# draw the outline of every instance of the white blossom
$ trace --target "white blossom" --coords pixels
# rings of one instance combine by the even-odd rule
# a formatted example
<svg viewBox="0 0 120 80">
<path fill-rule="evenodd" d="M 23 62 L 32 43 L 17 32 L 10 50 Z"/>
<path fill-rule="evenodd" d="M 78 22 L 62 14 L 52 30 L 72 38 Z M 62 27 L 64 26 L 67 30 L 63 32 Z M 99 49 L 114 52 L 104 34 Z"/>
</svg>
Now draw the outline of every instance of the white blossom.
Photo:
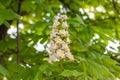
<svg viewBox="0 0 120 80">
<path fill-rule="evenodd" d="M 55 19 L 53 24 L 53 28 L 57 28 L 57 26 L 61 23 L 57 21 L 59 20 L 58 19 Z"/>
<path fill-rule="evenodd" d="M 72 62 L 74 59 L 73 55 L 69 52 L 66 52 L 65 56 L 66 54 L 66 58 L 67 56 Z"/>
<path fill-rule="evenodd" d="M 61 36 L 57 36 L 54 40 L 55 40 L 56 44 L 61 44 L 63 42 L 61 38 L 59 37 Z"/>
<path fill-rule="evenodd" d="M 61 20 L 65 20 L 69 18 L 65 15 L 61 15 L 60 18 Z"/>
<path fill-rule="evenodd" d="M 70 41 L 70 40 L 67 36 L 66 40 L 66 44 L 67 42 L 69 45 Z"/>
<path fill-rule="evenodd" d="M 49 56 L 49 58 L 48 62 L 50 63 L 58 61 L 57 57 L 53 54 Z"/>
<path fill-rule="evenodd" d="M 53 43 L 54 44 L 50 44 L 50 49 L 51 51 L 57 49 L 58 45 L 57 47 L 57 44 Z"/>
<path fill-rule="evenodd" d="M 59 33 L 61 37 L 67 37 L 68 35 L 68 31 L 64 30 L 59 30 Z"/>
<path fill-rule="evenodd" d="M 72 54 L 70 53 L 70 49 L 68 45 L 70 42 L 68 30 L 69 25 L 67 23 L 66 19 L 68 19 L 66 15 L 61 15 L 61 16 L 55 19 L 53 24 L 52 31 L 50 33 L 50 51 L 51 55 L 50 53 L 48 62 L 50 63 L 54 62 L 59 61 L 66 58 L 70 59 L 72 62 L 74 59 L 74 58 Z"/>
<path fill-rule="evenodd" d="M 66 21 L 64 22 L 62 22 L 62 27 L 66 29 L 69 27 L 69 26 Z"/>
<path fill-rule="evenodd" d="M 65 55 L 63 50 L 59 49 L 56 51 L 56 53 L 58 58 L 62 59 L 65 58 Z"/>
<path fill-rule="evenodd" d="M 54 38 L 55 36 L 56 38 L 57 33 L 57 31 L 56 33 L 53 29 L 51 32 L 50 39 Z"/>
<path fill-rule="evenodd" d="M 65 43 L 62 44 L 62 49 L 66 50 L 64 51 L 69 51 L 69 48 L 67 44 Z"/>
</svg>

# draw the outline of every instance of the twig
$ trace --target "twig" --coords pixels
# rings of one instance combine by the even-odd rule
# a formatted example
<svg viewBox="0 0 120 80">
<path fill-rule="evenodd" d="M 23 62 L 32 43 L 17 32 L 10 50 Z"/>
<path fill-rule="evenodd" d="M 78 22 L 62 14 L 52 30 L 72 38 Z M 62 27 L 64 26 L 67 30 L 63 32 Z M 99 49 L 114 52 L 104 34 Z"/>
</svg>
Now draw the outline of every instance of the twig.
<svg viewBox="0 0 120 80">
<path fill-rule="evenodd" d="M 64 69 L 62 61 L 60 61 L 60 67 L 63 72 L 64 70 Z"/>
<path fill-rule="evenodd" d="M 118 4 L 113 0 L 112 1 L 113 5 L 116 12 L 120 15 L 119 9 L 118 11 L 116 4 Z"/>
<path fill-rule="evenodd" d="M 50 80 L 48 79 L 54 78 L 54 79 L 60 75 L 55 75 L 57 76 L 50 76 L 46 78 L 44 79 L 46 80 Z"/>
<path fill-rule="evenodd" d="M 120 15 L 119 9 L 118 11 L 116 4 L 118 4 L 113 0 L 112 1 L 113 5 L 115 10 L 116 10 L 117 14 Z M 117 39 L 119 38 L 118 35 L 118 29 L 116 25 L 115 28 L 115 35 Z"/>
<path fill-rule="evenodd" d="M 19 26 L 19 21 L 18 19 L 16 24 L 17 28 L 17 64 L 21 63 L 20 62 L 20 39 Z M 20 7 L 21 5 L 20 0 L 18 0 L 18 7 L 17 14 L 20 14 Z"/>
</svg>

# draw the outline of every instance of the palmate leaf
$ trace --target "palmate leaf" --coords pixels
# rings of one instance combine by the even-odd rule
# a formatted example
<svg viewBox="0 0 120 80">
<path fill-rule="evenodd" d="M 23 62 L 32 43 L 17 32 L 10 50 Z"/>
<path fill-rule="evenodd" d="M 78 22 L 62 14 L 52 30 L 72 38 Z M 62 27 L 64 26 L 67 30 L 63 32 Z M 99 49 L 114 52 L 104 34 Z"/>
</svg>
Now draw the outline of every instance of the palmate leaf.
<svg viewBox="0 0 120 80">
<path fill-rule="evenodd" d="M 88 60 L 86 64 L 88 65 L 85 67 L 89 68 L 87 69 L 89 73 L 93 73 L 90 75 L 94 77 L 97 79 L 103 79 L 104 77 L 108 77 L 108 76 L 112 78 L 113 79 L 115 79 L 115 75 L 105 66 L 97 63 L 95 61 L 89 60 Z"/>
</svg>

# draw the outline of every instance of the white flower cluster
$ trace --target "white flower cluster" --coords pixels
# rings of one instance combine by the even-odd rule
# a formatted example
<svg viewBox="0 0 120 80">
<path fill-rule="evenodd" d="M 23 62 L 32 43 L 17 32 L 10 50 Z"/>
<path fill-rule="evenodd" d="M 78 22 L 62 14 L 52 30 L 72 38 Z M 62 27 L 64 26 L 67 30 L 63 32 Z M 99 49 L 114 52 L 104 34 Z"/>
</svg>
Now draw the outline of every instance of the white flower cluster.
<svg viewBox="0 0 120 80">
<path fill-rule="evenodd" d="M 60 17 L 54 20 L 54 22 L 52 30 L 50 34 L 50 51 L 51 53 L 49 57 L 49 63 L 56 62 L 54 61 L 59 61 L 66 58 L 66 57 L 70 59 L 72 62 L 74 60 L 73 56 L 70 52 L 69 46 L 68 46 L 70 42 L 68 30 L 69 24 L 68 26 L 66 19 L 67 21 L 67 16 L 65 15 L 61 15 Z"/>
</svg>

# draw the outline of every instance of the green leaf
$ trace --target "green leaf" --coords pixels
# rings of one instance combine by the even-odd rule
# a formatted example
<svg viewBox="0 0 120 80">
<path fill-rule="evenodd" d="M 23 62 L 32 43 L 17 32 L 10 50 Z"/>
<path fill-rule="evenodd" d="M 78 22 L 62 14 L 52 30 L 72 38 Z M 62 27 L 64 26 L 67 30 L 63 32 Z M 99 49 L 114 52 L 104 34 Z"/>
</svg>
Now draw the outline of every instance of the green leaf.
<svg viewBox="0 0 120 80">
<path fill-rule="evenodd" d="M 59 75 L 65 76 L 63 77 L 68 77 L 72 76 L 76 77 L 80 75 L 80 72 L 79 72 L 75 70 L 65 70 Z"/>
<path fill-rule="evenodd" d="M 72 71 L 71 71 L 73 76 L 76 77 L 80 75 L 81 74 L 83 74 L 77 71 L 78 70 L 74 70 Z"/>
<path fill-rule="evenodd" d="M 20 73 L 25 70 L 24 67 L 20 66 L 22 65 L 10 64 L 8 62 L 7 68 L 9 71 L 17 73 Z"/>
<path fill-rule="evenodd" d="M 18 19 L 21 17 L 10 9 L 0 9 L 0 18 L 7 20 Z"/>
<path fill-rule="evenodd" d="M 39 70 L 33 80 L 42 80 L 42 74 Z"/>
<path fill-rule="evenodd" d="M 79 22 L 78 22 L 74 20 L 68 20 L 68 23 L 73 25 L 74 26 L 80 26 Z"/>
<path fill-rule="evenodd" d="M 47 5 L 43 4 L 42 4 L 45 10 L 50 13 L 53 14 L 54 14 L 54 13 L 51 8 L 50 9 Z"/>
<path fill-rule="evenodd" d="M 5 68 L 0 64 L 0 73 L 4 75 L 4 76 L 8 76 L 9 74 L 8 70 Z"/>
<path fill-rule="evenodd" d="M 0 9 L 5 9 L 4 4 L 3 6 L 0 2 Z"/>
<path fill-rule="evenodd" d="M 23 11 L 28 11 L 26 12 L 34 11 L 36 8 L 36 4 L 35 6 L 34 2 L 31 1 L 33 0 L 25 0 L 22 2 L 21 9 Z"/>
<path fill-rule="evenodd" d="M 9 7 L 12 1 L 13 0 L 0 0 L 1 4 L 5 6 L 5 7 Z"/>
<path fill-rule="evenodd" d="M 52 9 L 50 7 L 43 3 L 43 0 L 35 0 L 35 1 L 39 6 L 40 7 L 46 12 L 48 12 L 54 15 L 54 13 Z"/>
<path fill-rule="evenodd" d="M 42 64 L 39 68 L 40 71 L 42 72 L 46 70 L 49 66 L 48 64 Z"/>
<path fill-rule="evenodd" d="M 78 18 L 80 23 L 85 26 L 86 26 L 86 25 L 81 17 L 77 14 L 76 13 L 77 18 Z"/>
<path fill-rule="evenodd" d="M 32 74 L 33 72 L 31 69 L 27 68 L 22 72 L 21 76 L 23 80 L 30 80 L 31 76 L 31 72 Z"/>
<path fill-rule="evenodd" d="M 4 25 L 9 28 L 10 26 L 10 24 L 6 21 L 4 21 Z"/>
<path fill-rule="evenodd" d="M 4 20 L 0 18 L 0 25 L 4 23 Z"/>
</svg>

